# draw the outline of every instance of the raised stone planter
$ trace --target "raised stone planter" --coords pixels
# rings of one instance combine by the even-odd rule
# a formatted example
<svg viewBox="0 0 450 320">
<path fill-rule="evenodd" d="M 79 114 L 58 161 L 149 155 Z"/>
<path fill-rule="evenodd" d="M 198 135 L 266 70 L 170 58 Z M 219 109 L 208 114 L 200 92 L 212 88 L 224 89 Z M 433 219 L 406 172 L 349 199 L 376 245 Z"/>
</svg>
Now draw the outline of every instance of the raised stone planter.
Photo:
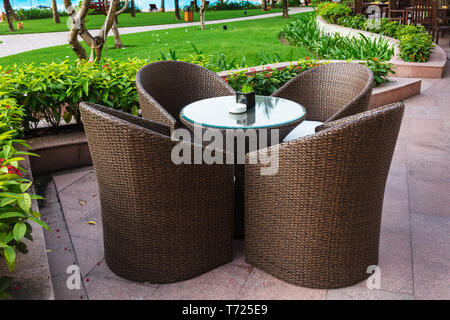
<svg viewBox="0 0 450 320">
<path fill-rule="evenodd" d="M 413 62 L 406 62 L 400 59 L 398 46 L 399 40 L 378 34 L 346 27 L 326 22 L 325 20 L 318 16 L 317 21 L 320 28 L 326 33 L 333 34 L 338 33 L 344 36 L 353 36 L 358 37 L 362 34 L 368 37 L 373 38 L 382 37 L 390 42 L 394 47 L 394 55 L 389 62 L 394 63 L 395 73 L 392 77 L 409 78 L 442 78 L 447 61 L 446 53 L 441 47 L 437 45 L 431 54 L 428 62 L 419 63 Z"/>
<path fill-rule="evenodd" d="M 32 148 L 34 153 L 38 154 L 41 157 L 33 157 L 30 159 L 32 168 L 34 174 L 38 174 L 51 171 L 55 171 L 91 165 L 92 161 L 84 132 L 78 131 L 45 136 L 28 139 L 28 142 Z"/>
</svg>

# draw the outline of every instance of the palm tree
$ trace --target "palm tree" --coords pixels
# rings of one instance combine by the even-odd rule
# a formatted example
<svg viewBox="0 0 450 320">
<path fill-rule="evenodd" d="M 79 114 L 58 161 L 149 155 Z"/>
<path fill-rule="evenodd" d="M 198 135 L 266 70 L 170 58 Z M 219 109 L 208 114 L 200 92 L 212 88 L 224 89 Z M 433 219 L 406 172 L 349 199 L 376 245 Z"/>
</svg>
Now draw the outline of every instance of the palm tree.
<svg viewBox="0 0 450 320">
<path fill-rule="evenodd" d="M 283 0 L 283 18 L 289 18 L 288 12 L 287 1 L 288 0 Z"/>
<path fill-rule="evenodd" d="M 166 1 L 162 0 L 161 1 L 160 11 L 163 12 L 165 11 L 165 2 Z"/>
<path fill-rule="evenodd" d="M 60 19 L 57 6 L 56 0 L 52 0 L 52 2 L 51 7 L 53 16 L 54 24 L 55 22 L 57 24 L 61 22 Z"/>
<path fill-rule="evenodd" d="M 261 4 L 262 6 L 262 11 L 267 11 L 267 7 L 266 0 L 262 0 Z"/>
<path fill-rule="evenodd" d="M 180 20 L 181 19 L 180 16 L 179 1 L 180 0 L 175 0 L 175 12 L 176 20 Z"/>
<path fill-rule="evenodd" d="M 134 0 L 131 0 L 130 5 L 130 11 L 131 17 L 136 17 L 135 4 Z"/>
<path fill-rule="evenodd" d="M 3 0 L 3 6 L 5 10 L 7 20 L 10 33 L 14 31 L 14 27 L 12 23 L 12 19 L 15 19 L 15 15 L 9 0 Z"/>
</svg>

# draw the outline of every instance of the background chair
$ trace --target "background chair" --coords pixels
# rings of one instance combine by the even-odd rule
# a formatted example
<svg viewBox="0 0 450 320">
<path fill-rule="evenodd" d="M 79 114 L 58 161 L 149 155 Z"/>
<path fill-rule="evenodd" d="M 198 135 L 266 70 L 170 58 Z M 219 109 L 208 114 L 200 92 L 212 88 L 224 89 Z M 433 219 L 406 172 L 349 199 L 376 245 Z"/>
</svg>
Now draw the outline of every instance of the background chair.
<svg viewBox="0 0 450 320">
<path fill-rule="evenodd" d="M 397 21 L 401 24 L 407 24 L 407 16 L 406 12 L 407 12 L 406 8 L 411 6 L 410 1 L 411 0 L 390 0 L 389 3 L 388 15 L 388 19 L 393 21 Z"/>
<path fill-rule="evenodd" d="M 171 140 L 169 127 L 105 107 L 88 103 L 81 103 L 80 108 L 83 122 L 98 181 L 101 205 L 104 237 L 105 259 L 110 269 L 120 276 L 131 280 L 154 283 L 166 283 L 188 279 L 199 275 L 232 260 L 233 192 L 233 168 L 229 165 L 184 164 L 176 165 L 171 160 L 172 149 L 179 142 Z"/>
<path fill-rule="evenodd" d="M 314 133 L 314 128 L 324 122 L 328 122 L 368 110 L 373 86 L 373 75 L 369 68 L 363 65 L 355 63 L 330 63 L 325 65 L 305 71 L 289 81 L 275 92 L 271 96 L 285 98 L 297 102 L 303 105 L 307 109 L 306 119 L 289 134 L 283 141 L 289 141 L 308 134 Z"/>
<path fill-rule="evenodd" d="M 403 104 L 399 103 L 382 107 L 322 125 L 318 133 L 269 148 L 270 152 L 279 151 L 279 172 L 271 176 L 259 174 L 264 164 L 246 164 L 245 207 L 245 217 L 246 259 L 248 263 L 267 272 L 280 279 L 296 285 L 314 288 L 335 288 L 353 285 L 368 277 L 367 266 L 378 264 L 379 237 L 384 193 L 387 178 L 404 110 Z"/>
<path fill-rule="evenodd" d="M 145 66 L 138 71 L 136 78 L 136 83 L 142 115 L 144 118 L 162 123 L 167 125 L 173 130 L 182 125 L 179 119 L 179 114 L 183 106 L 195 101 L 218 96 L 234 95 L 235 91 L 221 78 L 215 73 L 203 67 L 190 63 L 178 61 L 159 61 Z"/>
<path fill-rule="evenodd" d="M 410 19 L 410 24 L 419 25 L 423 25 L 426 29 L 430 29 L 432 24 L 431 13 L 431 0 L 414 0 L 412 8 L 408 9 L 407 13 Z"/>
<path fill-rule="evenodd" d="M 447 11 L 443 11 L 441 15 L 438 6 L 437 1 L 433 0 L 431 3 L 432 28 L 432 33 L 433 41 L 437 44 L 439 44 L 439 32 L 443 33 L 450 30 L 450 26 L 449 23 L 450 19 L 446 15 Z"/>
</svg>

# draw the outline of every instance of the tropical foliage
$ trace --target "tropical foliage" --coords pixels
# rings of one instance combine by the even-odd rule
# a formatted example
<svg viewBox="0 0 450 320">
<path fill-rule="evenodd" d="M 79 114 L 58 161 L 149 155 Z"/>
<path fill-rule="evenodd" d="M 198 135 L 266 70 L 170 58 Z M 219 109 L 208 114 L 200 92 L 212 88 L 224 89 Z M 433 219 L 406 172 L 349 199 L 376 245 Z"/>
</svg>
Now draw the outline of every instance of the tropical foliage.
<svg viewBox="0 0 450 320">
<path fill-rule="evenodd" d="M 389 19 L 383 18 L 374 23 L 374 19 L 368 19 L 362 15 L 354 15 L 346 5 L 332 2 L 323 2 L 318 4 L 317 9 L 320 16 L 328 22 L 337 24 L 356 29 L 382 34 L 399 40 L 400 59 L 410 62 L 427 62 L 434 47 L 431 35 L 428 34 L 423 26 L 405 25 L 398 24 L 398 21 L 389 21 Z"/>
<path fill-rule="evenodd" d="M 289 23 L 283 27 L 280 36 L 287 40 L 292 45 L 305 46 L 322 58 L 327 59 L 337 59 L 344 60 L 348 59 L 365 60 L 375 58 L 383 61 L 387 61 L 393 56 L 394 52 L 393 46 L 386 40 L 380 37 L 375 39 L 372 39 L 361 34 L 360 37 L 350 37 L 342 36 L 338 33 L 330 35 L 323 32 L 319 27 L 314 15 L 305 15 Z"/>
</svg>

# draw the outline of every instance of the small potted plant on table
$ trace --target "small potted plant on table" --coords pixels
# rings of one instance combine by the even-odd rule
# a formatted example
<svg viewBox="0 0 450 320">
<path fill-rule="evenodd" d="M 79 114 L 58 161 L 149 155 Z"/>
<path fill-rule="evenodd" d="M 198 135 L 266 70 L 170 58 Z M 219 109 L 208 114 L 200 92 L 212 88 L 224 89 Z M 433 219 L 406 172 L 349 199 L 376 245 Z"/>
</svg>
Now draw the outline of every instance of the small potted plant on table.
<svg viewBox="0 0 450 320">
<path fill-rule="evenodd" d="M 247 110 L 254 107 L 255 105 L 255 93 L 251 85 L 247 84 L 244 84 L 241 89 L 241 91 L 236 92 L 236 103 L 241 103 L 246 105 L 247 106 Z"/>
</svg>

